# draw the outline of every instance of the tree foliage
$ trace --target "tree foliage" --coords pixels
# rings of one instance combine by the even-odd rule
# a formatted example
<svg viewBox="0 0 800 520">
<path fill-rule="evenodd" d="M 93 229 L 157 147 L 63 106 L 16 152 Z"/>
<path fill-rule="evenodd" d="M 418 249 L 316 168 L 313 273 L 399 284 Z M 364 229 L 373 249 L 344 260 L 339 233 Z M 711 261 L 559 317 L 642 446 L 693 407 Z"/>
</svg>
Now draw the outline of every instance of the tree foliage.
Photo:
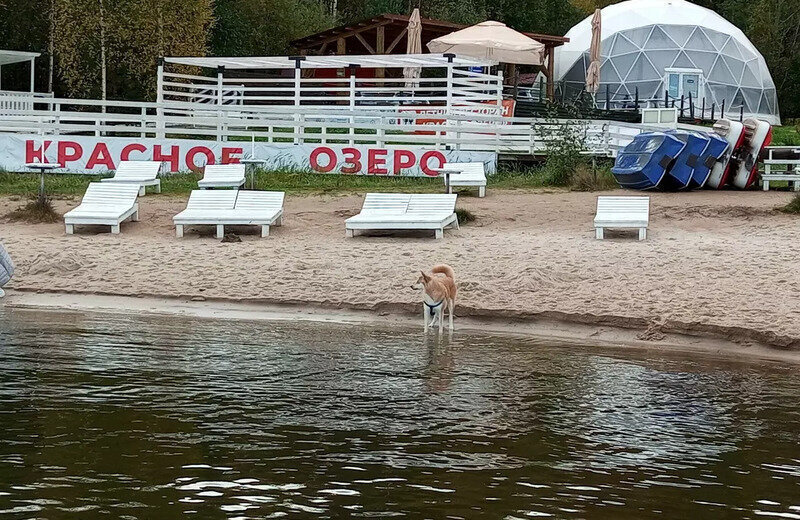
<svg viewBox="0 0 800 520">
<path fill-rule="evenodd" d="M 561 35 L 596 8 L 601 8 L 620 0 L 102 0 L 105 7 L 106 59 L 108 71 L 108 97 L 112 99 L 153 99 L 156 58 L 160 55 L 262 55 L 290 53 L 290 40 L 339 24 L 387 13 L 406 14 L 418 6 L 423 16 L 467 24 L 489 19 L 499 20 L 519 30 Z M 49 37 L 53 37 L 58 95 L 100 97 L 100 0 L 0 0 L 0 47 L 45 53 L 38 63 L 39 89 L 46 85 Z M 699 4 L 714 10 L 742 29 L 764 56 L 777 86 L 782 116 L 800 117 L 800 0 L 696 0 Z M 11 67 L 3 75 L 4 85 L 26 88 L 27 69 L 21 66 L 18 71 Z M 56 30 L 50 33 L 48 20 L 51 10 L 55 16 Z"/>
</svg>

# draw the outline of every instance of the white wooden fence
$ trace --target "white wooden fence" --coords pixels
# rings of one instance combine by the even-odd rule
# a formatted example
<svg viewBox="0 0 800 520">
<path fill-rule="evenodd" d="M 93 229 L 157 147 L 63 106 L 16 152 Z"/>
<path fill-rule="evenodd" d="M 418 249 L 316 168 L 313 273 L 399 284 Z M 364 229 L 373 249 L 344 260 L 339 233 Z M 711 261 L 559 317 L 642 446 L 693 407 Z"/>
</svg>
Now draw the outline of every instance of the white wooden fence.
<svg viewBox="0 0 800 520">
<path fill-rule="evenodd" d="M 613 156 L 638 133 L 656 129 L 641 125 L 595 120 L 554 121 L 528 118 L 509 118 L 485 112 L 482 95 L 478 92 L 472 100 L 453 102 L 450 114 L 440 106 L 429 106 L 427 111 L 404 106 L 382 107 L 351 105 L 344 106 L 264 105 L 210 104 L 200 101 L 167 101 L 160 103 L 87 100 L 0 95 L 0 106 L 7 106 L 0 121 L 0 131 L 54 136 L 61 135 L 87 135 L 136 138 L 174 138 L 295 143 L 401 145 L 453 150 L 490 151 L 502 154 L 536 155 L 549 152 L 562 135 L 558 126 L 570 126 L 569 134 L 581 140 L 585 154 Z"/>
</svg>

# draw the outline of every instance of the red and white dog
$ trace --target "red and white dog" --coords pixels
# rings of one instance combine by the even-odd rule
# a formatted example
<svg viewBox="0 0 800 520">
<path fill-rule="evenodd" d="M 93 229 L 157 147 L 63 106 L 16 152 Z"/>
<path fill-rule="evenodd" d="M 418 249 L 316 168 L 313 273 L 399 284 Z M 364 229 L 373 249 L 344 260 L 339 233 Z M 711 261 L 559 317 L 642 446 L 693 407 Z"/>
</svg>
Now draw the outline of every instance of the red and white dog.
<svg viewBox="0 0 800 520">
<path fill-rule="evenodd" d="M 442 263 L 433 267 L 430 274 L 421 271 L 421 275 L 411 288 L 423 291 L 423 314 L 425 331 L 436 323 L 438 317 L 439 333 L 443 332 L 445 311 L 449 311 L 449 329 L 453 332 L 453 319 L 457 289 L 453 269 L 449 266 Z"/>
</svg>

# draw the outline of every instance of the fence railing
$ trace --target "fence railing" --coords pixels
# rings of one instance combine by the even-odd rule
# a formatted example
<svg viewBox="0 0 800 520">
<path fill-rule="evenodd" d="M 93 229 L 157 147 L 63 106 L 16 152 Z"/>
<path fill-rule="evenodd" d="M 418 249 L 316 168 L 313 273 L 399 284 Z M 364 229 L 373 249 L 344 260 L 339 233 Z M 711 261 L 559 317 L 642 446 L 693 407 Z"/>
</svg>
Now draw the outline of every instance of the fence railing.
<svg viewBox="0 0 800 520">
<path fill-rule="evenodd" d="M 5 115 L 7 110 L 15 110 L 32 108 L 32 100 L 53 98 L 54 97 L 53 93 L 36 93 L 4 90 L 0 90 L 0 116 Z"/>
<path fill-rule="evenodd" d="M 267 105 L 210 105 L 206 103 L 174 102 L 160 103 L 29 97 L 14 97 L 22 102 L 6 112 L 0 120 L 0 132 L 37 134 L 42 136 L 85 135 L 146 139 L 151 138 L 204 139 L 222 141 L 264 141 L 272 143 L 370 144 L 380 146 L 421 146 L 434 149 L 491 151 L 502 154 L 538 155 L 549 152 L 556 141 L 564 137 L 558 126 L 570 126 L 570 136 L 579 136 L 586 154 L 613 156 L 639 132 L 653 129 L 640 125 L 594 120 L 548 120 L 536 118 L 502 117 L 484 112 L 477 106 L 454 104 L 452 113 L 420 112 L 397 107 L 393 110 L 375 110 L 371 107 L 322 107 Z M 0 105 L 11 99 L 0 94 Z"/>
<path fill-rule="evenodd" d="M 244 105 L 275 105 L 317 107 L 366 107 L 376 110 L 393 110 L 398 107 L 457 106 L 496 105 L 502 98 L 502 77 L 454 69 L 451 77 L 411 79 L 397 78 L 359 78 L 355 76 L 326 78 L 279 77 L 241 78 L 221 77 L 217 78 L 170 72 L 163 72 L 161 87 L 163 102 L 203 103 L 221 105 L 231 104 Z"/>
</svg>

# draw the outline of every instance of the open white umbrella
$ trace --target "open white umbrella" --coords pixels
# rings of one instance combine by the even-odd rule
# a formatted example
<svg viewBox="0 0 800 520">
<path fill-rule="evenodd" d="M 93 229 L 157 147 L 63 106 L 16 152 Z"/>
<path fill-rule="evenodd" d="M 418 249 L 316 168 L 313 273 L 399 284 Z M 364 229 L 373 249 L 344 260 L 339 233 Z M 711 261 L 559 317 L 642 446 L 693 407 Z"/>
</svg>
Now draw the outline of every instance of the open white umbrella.
<svg viewBox="0 0 800 520">
<path fill-rule="evenodd" d="M 596 8 L 591 23 L 592 33 L 590 47 L 590 62 L 586 74 L 586 92 L 595 93 L 599 90 L 600 83 L 601 53 L 601 10 Z"/>
<path fill-rule="evenodd" d="M 419 9 L 415 8 L 410 16 L 407 31 L 407 45 L 406 54 L 422 54 L 421 33 L 421 19 Z M 421 75 L 421 67 L 404 67 L 403 72 L 403 76 L 407 79 L 406 84 L 407 89 L 415 88 L 419 84 L 418 80 Z"/>
<path fill-rule="evenodd" d="M 483 58 L 505 63 L 538 65 L 542 65 L 544 59 L 545 47 L 542 43 L 532 39 L 500 22 L 494 21 L 486 21 L 449 34 L 430 41 L 427 45 L 429 50 L 433 53 L 453 53 L 459 55 Z"/>
</svg>

